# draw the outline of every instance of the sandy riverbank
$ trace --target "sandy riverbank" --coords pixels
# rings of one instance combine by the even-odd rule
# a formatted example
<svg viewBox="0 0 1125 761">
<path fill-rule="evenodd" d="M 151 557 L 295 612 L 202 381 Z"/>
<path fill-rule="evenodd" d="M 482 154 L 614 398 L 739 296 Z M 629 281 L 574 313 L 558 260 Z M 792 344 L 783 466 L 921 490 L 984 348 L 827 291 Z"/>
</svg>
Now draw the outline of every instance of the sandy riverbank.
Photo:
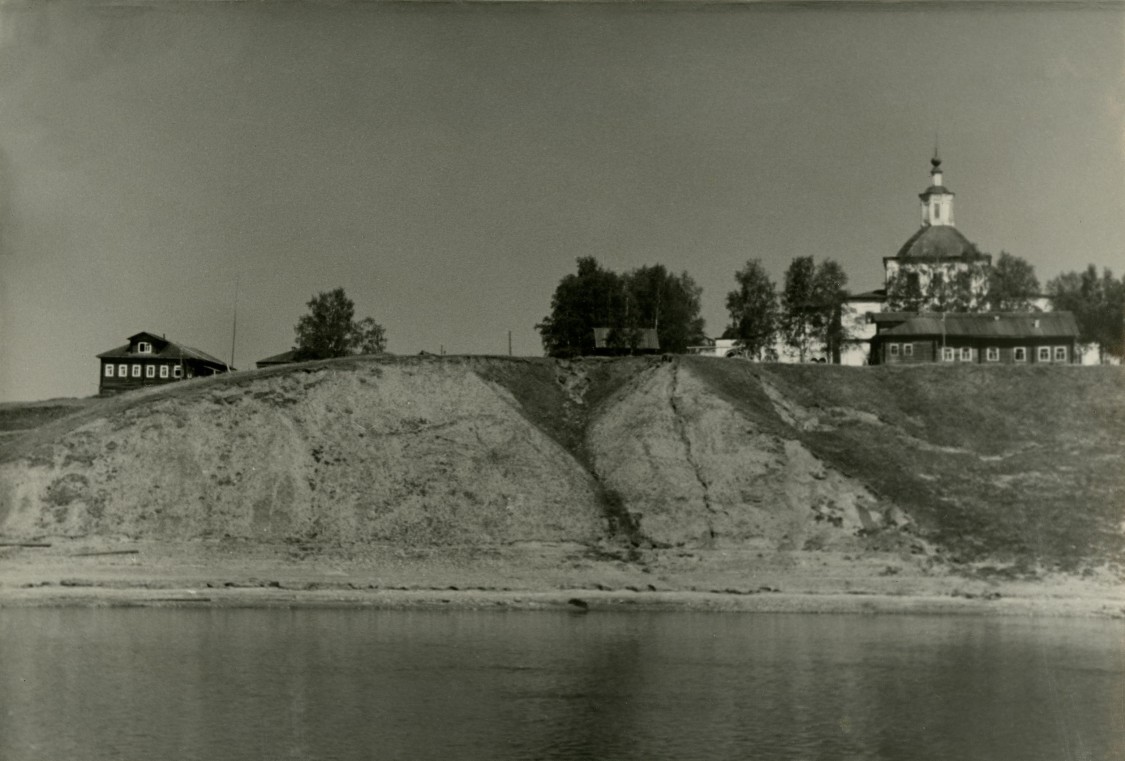
<svg viewBox="0 0 1125 761">
<path fill-rule="evenodd" d="M 694 610 L 760 612 L 1091 616 L 1125 619 L 1125 588 L 1117 579 L 1052 577 L 1033 580 L 1004 580 L 937 567 L 930 560 L 885 553 L 860 556 L 823 552 L 685 551 L 665 550 L 626 554 L 563 544 L 410 551 L 392 547 L 367 548 L 361 553 L 339 549 L 310 552 L 308 548 L 222 544 L 81 541 L 51 543 L 51 547 L 0 547 L 0 606 L 191 606 L 248 607 L 343 606 L 384 608 L 549 609 L 594 612 L 613 610 Z"/>
</svg>

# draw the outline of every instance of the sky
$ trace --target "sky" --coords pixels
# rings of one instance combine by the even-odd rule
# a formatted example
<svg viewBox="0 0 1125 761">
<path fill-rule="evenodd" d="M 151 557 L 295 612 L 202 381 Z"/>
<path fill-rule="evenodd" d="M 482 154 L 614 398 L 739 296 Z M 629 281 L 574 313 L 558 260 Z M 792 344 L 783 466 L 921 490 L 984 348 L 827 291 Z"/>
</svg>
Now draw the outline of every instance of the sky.
<svg viewBox="0 0 1125 761">
<path fill-rule="evenodd" d="M 237 304 L 234 364 L 241 369 L 293 346 L 295 324 L 314 294 L 340 287 L 388 332 L 388 351 L 507 354 L 509 330 L 515 355 L 543 354 L 535 324 L 548 313 L 553 288 L 585 255 L 618 272 L 653 263 L 690 274 L 701 287 L 708 334 L 718 336 L 726 325 L 725 296 L 745 261 L 759 258 L 778 282 L 794 256 L 837 259 L 855 293 L 882 286 L 882 264 L 920 225 L 919 194 L 929 183 L 929 161 L 937 139 L 959 229 L 985 252 L 1009 251 L 1032 262 L 1041 281 L 1092 264 L 1125 273 L 1125 8 L 1099 5 L 947 4 L 682 4 L 265 2 L 0 3 L 0 402 L 96 394 L 99 354 L 143 329 L 229 360 Z"/>
</svg>

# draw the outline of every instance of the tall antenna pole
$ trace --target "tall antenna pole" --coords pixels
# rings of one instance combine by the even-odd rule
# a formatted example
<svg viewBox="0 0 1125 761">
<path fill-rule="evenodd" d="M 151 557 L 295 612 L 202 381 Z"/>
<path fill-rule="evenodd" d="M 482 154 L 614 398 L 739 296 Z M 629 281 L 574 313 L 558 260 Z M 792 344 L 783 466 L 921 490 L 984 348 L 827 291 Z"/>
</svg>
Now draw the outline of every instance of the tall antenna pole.
<svg viewBox="0 0 1125 761">
<path fill-rule="evenodd" d="M 232 323 L 231 358 L 228 366 L 229 370 L 234 368 L 234 362 L 237 328 L 237 310 L 239 290 L 239 275 L 236 274 L 236 278 L 234 296 Z"/>
</svg>

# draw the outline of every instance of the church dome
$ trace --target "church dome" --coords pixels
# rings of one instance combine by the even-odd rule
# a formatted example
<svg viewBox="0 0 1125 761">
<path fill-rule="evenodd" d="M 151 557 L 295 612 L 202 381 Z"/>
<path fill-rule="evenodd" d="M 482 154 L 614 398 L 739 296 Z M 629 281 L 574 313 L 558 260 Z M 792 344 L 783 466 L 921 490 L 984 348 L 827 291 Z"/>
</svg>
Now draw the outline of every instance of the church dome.
<svg viewBox="0 0 1125 761">
<path fill-rule="evenodd" d="M 983 256 L 976 246 L 954 227 L 949 225 L 927 225 L 922 227 L 904 243 L 894 258 L 901 259 L 951 259 L 955 258 L 972 259 Z"/>
</svg>

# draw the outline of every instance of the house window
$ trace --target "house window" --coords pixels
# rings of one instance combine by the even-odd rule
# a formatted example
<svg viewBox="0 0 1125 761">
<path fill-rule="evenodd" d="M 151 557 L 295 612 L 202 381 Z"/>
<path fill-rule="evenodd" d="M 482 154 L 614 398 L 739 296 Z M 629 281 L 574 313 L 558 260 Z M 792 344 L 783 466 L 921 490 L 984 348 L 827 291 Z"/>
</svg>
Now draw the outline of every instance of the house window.
<svg viewBox="0 0 1125 761">
<path fill-rule="evenodd" d="M 152 353 L 152 344 L 147 342 L 138 342 L 137 349 L 138 353 Z"/>
<path fill-rule="evenodd" d="M 1015 362 L 1027 362 L 1027 351 L 1025 347 L 1016 347 L 1013 351 L 1013 358 Z"/>
<path fill-rule="evenodd" d="M 173 378 L 181 378 L 183 374 L 183 370 L 181 366 L 177 365 L 173 367 Z"/>
<path fill-rule="evenodd" d="M 972 349 L 969 347 L 962 347 L 960 353 L 960 357 L 961 361 L 972 361 Z"/>
<path fill-rule="evenodd" d="M 133 364 L 131 367 L 131 377 L 136 378 L 141 378 L 141 364 Z"/>
<path fill-rule="evenodd" d="M 914 353 L 913 351 L 914 347 L 913 343 L 908 343 L 903 345 L 903 356 L 912 357 Z"/>
<path fill-rule="evenodd" d="M 155 366 L 150 364 L 145 366 L 145 378 L 155 378 Z"/>
<path fill-rule="evenodd" d="M 104 368 L 104 373 L 105 377 L 109 377 L 110 378 L 114 377 L 114 373 L 115 367 L 113 364 L 106 364 Z"/>
<path fill-rule="evenodd" d="M 119 378 L 124 378 L 128 377 L 128 366 L 125 364 L 119 364 L 117 373 Z"/>
<path fill-rule="evenodd" d="M 942 350 L 942 357 L 943 361 L 950 362 L 955 361 L 955 350 L 950 347 L 944 347 Z"/>
<path fill-rule="evenodd" d="M 1054 360 L 1057 362 L 1067 362 L 1067 347 L 1054 347 Z"/>
<path fill-rule="evenodd" d="M 1042 346 L 1038 348 L 1037 360 L 1040 362 L 1049 362 L 1051 357 L 1050 347 Z"/>
<path fill-rule="evenodd" d="M 986 347 L 986 360 L 990 362 L 999 362 L 999 351 L 998 347 Z"/>
<path fill-rule="evenodd" d="M 160 365 L 160 373 L 159 377 L 166 380 L 169 376 L 169 365 Z"/>
<path fill-rule="evenodd" d="M 889 347 L 890 356 L 895 357 L 899 356 L 900 351 L 900 346 L 896 343 L 891 343 Z"/>
</svg>

